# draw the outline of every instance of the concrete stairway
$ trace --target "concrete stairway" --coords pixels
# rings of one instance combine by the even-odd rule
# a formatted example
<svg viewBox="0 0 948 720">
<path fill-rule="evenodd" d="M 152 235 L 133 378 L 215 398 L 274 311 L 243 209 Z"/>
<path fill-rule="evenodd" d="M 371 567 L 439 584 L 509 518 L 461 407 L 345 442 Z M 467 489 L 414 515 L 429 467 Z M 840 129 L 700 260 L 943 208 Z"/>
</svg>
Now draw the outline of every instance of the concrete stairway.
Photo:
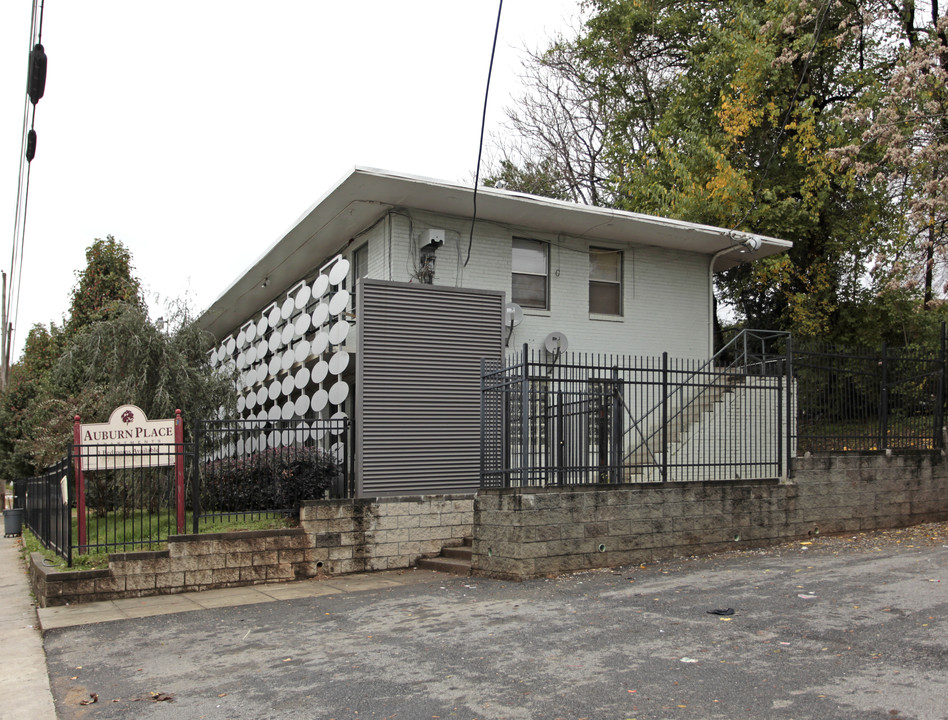
<svg viewBox="0 0 948 720">
<path fill-rule="evenodd" d="M 419 568 L 461 575 L 469 575 L 471 571 L 472 541 L 471 537 L 465 537 L 461 546 L 443 547 L 440 556 L 419 559 L 416 565 Z"/>
</svg>

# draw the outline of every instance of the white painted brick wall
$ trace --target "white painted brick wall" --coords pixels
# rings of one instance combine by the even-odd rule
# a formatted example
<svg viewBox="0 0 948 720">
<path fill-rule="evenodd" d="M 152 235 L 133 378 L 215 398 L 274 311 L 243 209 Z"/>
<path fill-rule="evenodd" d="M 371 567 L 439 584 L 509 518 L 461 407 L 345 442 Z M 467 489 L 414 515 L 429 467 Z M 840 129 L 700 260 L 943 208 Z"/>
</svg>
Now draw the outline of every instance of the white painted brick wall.
<svg viewBox="0 0 948 720">
<path fill-rule="evenodd" d="M 513 237 L 525 237 L 549 243 L 550 279 L 550 310 L 525 309 L 524 321 L 512 334 L 508 350 L 519 350 L 523 343 L 538 349 L 549 332 L 557 331 L 567 334 L 570 352 L 606 353 L 628 355 L 655 355 L 667 350 L 672 357 L 708 358 L 709 350 L 708 256 L 636 245 L 633 237 L 627 246 L 535 232 L 526 229 L 478 221 L 475 231 L 469 265 L 458 272 L 467 252 L 470 221 L 426 213 L 412 212 L 411 232 L 416 242 L 412 245 L 409 238 L 409 219 L 402 215 L 392 215 L 391 266 L 388 265 L 388 244 L 383 237 L 370 244 L 370 277 L 406 282 L 419 282 L 411 276 L 416 268 L 420 234 L 430 228 L 445 230 L 445 243 L 436 253 L 435 284 L 504 291 L 509 299 L 511 288 L 511 250 Z M 623 317 L 591 316 L 588 310 L 589 247 L 613 247 L 624 251 Z"/>
</svg>

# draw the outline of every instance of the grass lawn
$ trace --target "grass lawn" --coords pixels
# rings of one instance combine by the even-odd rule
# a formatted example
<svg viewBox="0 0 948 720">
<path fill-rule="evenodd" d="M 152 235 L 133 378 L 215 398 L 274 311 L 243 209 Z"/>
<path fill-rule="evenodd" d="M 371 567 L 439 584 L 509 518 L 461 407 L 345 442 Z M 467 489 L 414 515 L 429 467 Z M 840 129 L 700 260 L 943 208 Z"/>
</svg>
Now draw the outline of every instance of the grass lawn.
<svg viewBox="0 0 948 720">
<path fill-rule="evenodd" d="M 167 513 L 152 514 L 145 511 L 137 511 L 126 513 L 115 512 L 99 517 L 90 516 L 87 521 L 87 552 L 78 554 L 75 546 L 78 542 L 78 523 L 74 510 L 72 519 L 73 555 L 73 565 L 68 567 L 65 560 L 43 546 L 33 533 L 24 527 L 23 532 L 24 544 L 28 552 L 41 552 L 47 560 L 47 564 L 61 570 L 81 570 L 107 567 L 109 553 L 131 552 L 138 550 L 161 550 L 167 548 L 166 537 L 177 534 L 176 517 Z M 253 519 L 241 518 L 224 518 L 206 522 L 202 520 L 199 527 L 201 533 L 227 532 L 294 527 L 297 521 L 280 514 L 257 513 Z M 188 512 L 185 525 L 185 534 L 192 532 L 192 515 Z"/>
</svg>

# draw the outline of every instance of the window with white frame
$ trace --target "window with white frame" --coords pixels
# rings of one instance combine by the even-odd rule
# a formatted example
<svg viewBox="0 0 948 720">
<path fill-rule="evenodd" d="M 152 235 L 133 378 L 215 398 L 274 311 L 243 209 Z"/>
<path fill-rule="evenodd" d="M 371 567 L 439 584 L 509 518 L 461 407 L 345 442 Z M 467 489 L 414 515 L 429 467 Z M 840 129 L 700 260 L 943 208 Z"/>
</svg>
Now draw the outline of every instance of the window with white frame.
<svg viewBox="0 0 948 720">
<path fill-rule="evenodd" d="M 590 247 L 589 252 L 589 312 L 594 314 L 622 316 L 622 278 L 623 262 L 622 251 L 602 248 Z"/>
<path fill-rule="evenodd" d="M 528 308 L 549 309 L 549 246 L 545 242 L 522 238 L 514 238 L 512 250 L 512 301 Z"/>
</svg>

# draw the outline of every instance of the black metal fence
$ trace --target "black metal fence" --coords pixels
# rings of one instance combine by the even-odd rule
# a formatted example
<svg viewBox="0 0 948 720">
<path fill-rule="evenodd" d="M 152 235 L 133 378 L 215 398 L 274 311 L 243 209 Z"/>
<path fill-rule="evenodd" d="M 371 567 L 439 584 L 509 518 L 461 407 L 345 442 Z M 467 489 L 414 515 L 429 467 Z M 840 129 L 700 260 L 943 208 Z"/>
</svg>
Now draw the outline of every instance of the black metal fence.
<svg viewBox="0 0 948 720">
<path fill-rule="evenodd" d="M 945 355 L 943 342 L 940 350 L 911 348 L 891 349 L 884 345 L 879 348 L 842 348 L 812 344 L 795 346 L 793 353 L 794 373 L 798 384 L 797 445 L 799 452 L 829 452 L 903 450 L 930 450 L 942 447 L 945 403 Z"/>
<path fill-rule="evenodd" d="M 19 478 L 14 481 L 14 507 L 23 509 L 23 520 L 25 525 L 42 543 L 45 547 L 52 550 L 71 563 L 72 533 L 69 486 L 69 473 L 70 463 L 67 458 L 46 469 L 42 475 L 31 478 Z"/>
<path fill-rule="evenodd" d="M 195 475 L 201 481 L 193 487 L 192 505 L 195 509 L 192 532 L 199 533 L 199 525 L 240 517 L 250 518 L 275 513 L 298 513 L 301 501 L 323 497 L 351 497 L 353 492 L 352 472 L 350 420 L 346 419 L 302 419 L 267 421 L 255 420 L 219 420 L 198 422 L 196 428 L 196 440 L 199 450 L 195 458 Z"/>
<path fill-rule="evenodd" d="M 213 530 L 219 522 L 297 513 L 302 500 L 352 496 L 350 420 L 299 420 L 281 421 L 229 420 L 197 422 L 194 443 L 139 445 L 71 445 L 68 457 L 38 477 L 15 481 L 15 504 L 24 509 L 26 526 L 46 546 L 71 563 L 77 555 L 146 549 L 159 546 L 172 534 Z"/>
<path fill-rule="evenodd" d="M 733 358 L 724 368 L 714 360 L 705 362 L 668 357 L 635 357 L 571 354 L 555 356 L 525 348 L 500 367 L 484 365 L 482 375 L 482 487 L 701 480 L 782 477 L 790 453 L 791 399 L 788 390 L 788 358 L 758 353 L 753 342 L 728 344 Z"/>
</svg>

